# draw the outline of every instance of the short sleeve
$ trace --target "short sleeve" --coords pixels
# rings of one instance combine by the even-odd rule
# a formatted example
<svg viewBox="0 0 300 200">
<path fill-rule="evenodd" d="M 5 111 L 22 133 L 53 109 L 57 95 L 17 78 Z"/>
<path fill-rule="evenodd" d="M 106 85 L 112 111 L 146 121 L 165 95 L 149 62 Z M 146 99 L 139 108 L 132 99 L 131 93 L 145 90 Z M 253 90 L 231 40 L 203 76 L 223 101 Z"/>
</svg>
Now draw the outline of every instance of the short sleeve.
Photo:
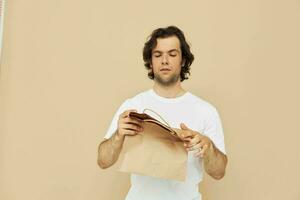
<svg viewBox="0 0 300 200">
<path fill-rule="evenodd" d="M 120 105 L 118 109 L 114 115 L 109 127 L 104 137 L 105 139 L 109 139 L 115 132 L 117 129 L 118 121 L 120 114 L 124 112 L 126 110 L 131 109 L 135 109 L 131 104 L 131 103 L 130 99 L 125 100 L 121 105 Z"/>
<path fill-rule="evenodd" d="M 213 142 L 218 149 L 226 155 L 225 146 L 224 136 L 222 124 L 218 111 L 213 106 L 209 113 L 207 118 L 205 121 L 204 135 L 208 136 Z"/>
</svg>

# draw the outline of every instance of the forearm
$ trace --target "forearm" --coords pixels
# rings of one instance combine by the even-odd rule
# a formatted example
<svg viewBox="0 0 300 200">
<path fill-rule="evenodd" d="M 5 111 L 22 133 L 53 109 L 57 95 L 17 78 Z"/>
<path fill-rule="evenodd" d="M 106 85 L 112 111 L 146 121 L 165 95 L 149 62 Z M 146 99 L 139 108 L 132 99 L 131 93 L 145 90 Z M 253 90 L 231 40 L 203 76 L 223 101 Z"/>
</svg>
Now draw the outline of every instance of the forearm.
<svg viewBox="0 0 300 200">
<path fill-rule="evenodd" d="M 109 167 L 114 164 L 117 160 L 121 151 L 124 141 L 124 137 L 126 136 L 121 136 L 115 132 L 115 133 L 111 138 L 100 143 L 98 149 L 98 165 L 102 168 L 104 169 Z"/>
<path fill-rule="evenodd" d="M 227 163 L 227 156 L 217 149 L 213 143 L 212 141 L 209 149 L 207 149 L 207 152 L 203 159 L 204 165 L 205 170 L 209 175 L 218 180 L 222 178 L 225 174 L 225 170 Z"/>
</svg>

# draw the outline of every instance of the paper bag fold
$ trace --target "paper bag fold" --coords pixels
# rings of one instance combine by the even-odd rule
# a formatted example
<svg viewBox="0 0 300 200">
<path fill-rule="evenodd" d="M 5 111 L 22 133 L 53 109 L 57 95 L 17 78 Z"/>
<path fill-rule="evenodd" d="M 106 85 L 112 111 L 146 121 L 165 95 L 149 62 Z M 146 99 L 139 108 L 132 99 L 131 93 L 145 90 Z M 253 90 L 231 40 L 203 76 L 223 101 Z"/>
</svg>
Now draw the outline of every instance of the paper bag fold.
<svg viewBox="0 0 300 200">
<path fill-rule="evenodd" d="M 183 142 L 176 134 L 180 133 L 181 129 L 171 129 L 175 132 L 170 131 L 170 127 L 163 125 L 158 121 L 153 118 L 149 121 L 145 120 L 150 118 L 145 114 L 138 114 L 141 116 L 137 116 L 134 112 L 134 116 L 144 120 L 143 131 L 134 136 L 126 136 L 124 142 L 122 151 L 123 157 L 119 170 L 125 172 L 135 173 L 142 175 L 174 180 L 185 181 L 187 160 L 187 152 L 183 145 Z"/>
</svg>

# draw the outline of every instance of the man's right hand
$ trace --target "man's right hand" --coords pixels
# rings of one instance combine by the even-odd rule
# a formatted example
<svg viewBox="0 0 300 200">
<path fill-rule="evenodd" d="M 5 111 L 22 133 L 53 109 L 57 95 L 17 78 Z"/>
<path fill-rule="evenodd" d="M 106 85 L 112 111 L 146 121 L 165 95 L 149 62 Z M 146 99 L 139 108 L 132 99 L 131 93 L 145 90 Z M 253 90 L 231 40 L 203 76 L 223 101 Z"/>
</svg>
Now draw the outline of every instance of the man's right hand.
<svg viewBox="0 0 300 200">
<path fill-rule="evenodd" d="M 131 135 L 132 136 L 137 134 L 142 131 L 143 131 L 143 121 L 138 119 L 132 118 L 129 117 L 129 113 L 132 112 L 137 112 L 137 110 L 131 109 L 132 110 L 127 110 L 125 111 L 119 116 L 117 134 L 122 137 L 123 137 L 127 135 Z"/>
<path fill-rule="evenodd" d="M 129 117 L 129 113 L 132 112 L 138 112 L 135 110 L 126 110 L 126 111 L 122 113 L 119 117 L 117 130 L 113 136 L 108 139 L 101 142 L 98 148 L 98 165 L 102 168 L 104 169 L 109 167 L 114 164 L 117 160 L 121 151 L 124 140 L 126 135 L 135 135 L 142 131 L 143 131 L 142 126 L 143 122 L 141 120 L 137 119 L 133 119 Z"/>
</svg>

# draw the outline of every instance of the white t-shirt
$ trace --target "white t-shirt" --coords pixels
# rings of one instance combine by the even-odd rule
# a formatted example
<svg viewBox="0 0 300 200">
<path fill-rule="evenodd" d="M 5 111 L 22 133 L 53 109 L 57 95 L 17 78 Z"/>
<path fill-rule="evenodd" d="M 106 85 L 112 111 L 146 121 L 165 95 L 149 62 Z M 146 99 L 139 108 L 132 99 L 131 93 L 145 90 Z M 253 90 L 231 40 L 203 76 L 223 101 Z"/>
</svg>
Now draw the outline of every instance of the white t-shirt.
<svg viewBox="0 0 300 200">
<path fill-rule="evenodd" d="M 153 110 L 159 114 L 171 127 L 180 129 L 180 123 L 184 123 L 189 128 L 209 137 L 214 143 L 217 148 L 226 155 L 222 125 L 219 115 L 215 107 L 206 101 L 188 92 L 181 96 L 173 98 L 160 97 L 152 88 L 142 92 L 131 98 L 128 98 L 119 108 L 115 114 L 106 134 L 104 138 L 108 139 L 113 135 L 117 128 L 118 119 L 120 114 L 126 110 L 131 109 L 135 109 L 141 114 L 145 108 Z M 193 156 L 193 152 L 188 152 L 187 172 L 187 176 L 184 182 L 163 179 L 135 174 L 131 174 L 131 187 L 127 195 L 126 200 L 197 200 L 201 199 L 201 195 L 198 190 L 198 185 L 201 181 L 203 176 L 202 160 Z M 158 116 L 150 112 L 146 111 L 146 113 L 155 118 L 161 120 Z"/>
</svg>

